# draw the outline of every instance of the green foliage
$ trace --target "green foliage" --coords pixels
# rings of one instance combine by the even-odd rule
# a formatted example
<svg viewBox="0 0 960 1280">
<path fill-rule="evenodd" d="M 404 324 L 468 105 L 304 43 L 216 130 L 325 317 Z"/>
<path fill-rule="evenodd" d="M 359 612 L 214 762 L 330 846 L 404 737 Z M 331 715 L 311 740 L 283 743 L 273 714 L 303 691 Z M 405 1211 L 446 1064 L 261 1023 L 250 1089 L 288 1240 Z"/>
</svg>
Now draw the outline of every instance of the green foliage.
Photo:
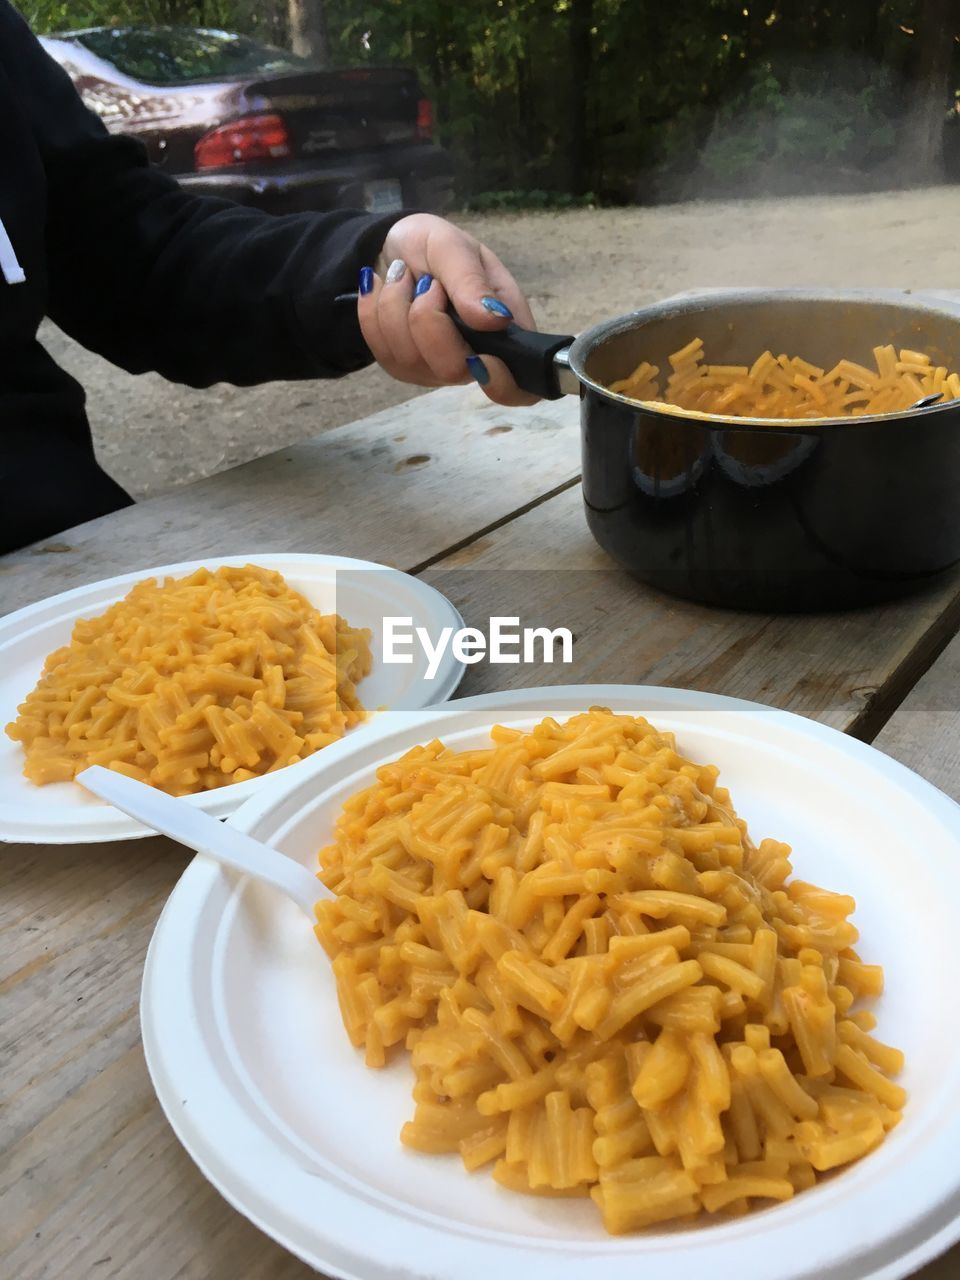
<svg viewBox="0 0 960 1280">
<path fill-rule="evenodd" d="M 752 177 L 764 187 L 784 191 L 849 184 L 851 172 L 866 177 L 891 161 L 896 144 L 902 94 L 890 68 L 850 53 L 833 51 L 819 59 L 766 61 L 751 69 L 741 93 L 720 107 L 714 118 L 709 138 L 702 151 L 697 178 L 701 190 L 736 190 Z"/>
<path fill-rule="evenodd" d="M 15 0 L 27 20 L 38 33 L 52 33 L 94 26 L 147 25 L 183 25 L 222 28 L 272 39 L 285 37 L 282 0 L 268 0 L 267 4 L 257 4 L 256 0 Z"/>
<path fill-rule="evenodd" d="M 827 189 L 840 175 L 870 177 L 890 166 L 906 98 L 902 76 L 916 44 L 910 33 L 927 0 L 714 0 L 317 0 L 325 9 L 335 63 L 413 64 L 435 105 L 438 136 L 459 161 L 461 190 L 475 208 L 559 207 L 559 195 L 629 201 L 796 185 L 799 190 Z M 285 0 L 22 0 L 28 18 L 40 30 L 119 22 L 217 24 L 281 43 L 285 37 Z"/>
</svg>

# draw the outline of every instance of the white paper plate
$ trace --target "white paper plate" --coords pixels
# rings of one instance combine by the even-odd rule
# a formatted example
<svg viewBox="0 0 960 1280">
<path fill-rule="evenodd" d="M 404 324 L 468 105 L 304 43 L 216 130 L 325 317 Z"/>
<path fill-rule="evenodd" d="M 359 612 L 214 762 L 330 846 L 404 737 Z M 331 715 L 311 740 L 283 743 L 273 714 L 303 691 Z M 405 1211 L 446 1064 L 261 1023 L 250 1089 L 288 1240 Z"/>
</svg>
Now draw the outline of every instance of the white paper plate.
<svg viewBox="0 0 960 1280">
<path fill-rule="evenodd" d="M 448 649 L 433 680 L 426 679 L 427 663 L 421 649 L 413 648 L 413 664 L 384 664 L 381 651 L 382 619 L 389 616 L 408 617 L 435 637 L 443 626 L 464 626 L 455 607 L 433 587 L 407 574 L 371 562 L 326 555 L 254 553 L 144 569 L 62 593 L 0 619 L 0 841 L 74 844 L 134 838 L 150 834 L 144 827 L 70 782 L 36 786 L 23 777 L 23 750 L 2 731 L 16 717 L 17 707 L 38 681 L 47 654 L 68 643 L 76 620 L 95 616 L 126 595 L 133 584 L 148 577 L 184 576 L 198 569 L 250 563 L 281 572 L 289 583 L 323 612 L 338 612 L 353 625 L 373 630 L 374 669 L 358 687 L 362 703 L 371 713 L 380 708 L 417 709 L 447 700 L 457 688 L 464 669 Z M 272 785 L 279 773 L 190 797 L 188 802 L 216 816 L 226 816 L 255 794 Z M 375 715 L 347 735 L 369 732 Z M 304 762 L 288 767 L 284 774 L 301 769 Z"/>
<path fill-rule="evenodd" d="M 377 765 L 438 734 L 459 748 L 483 742 L 492 723 L 527 726 L 549 713 L 561 718 L 597 704 L 648 716 L 660 727 L 676 731 L 684 753 L 716 764 L 755 837 L 772 835 L 793 843 L 796 875 L 857 896 L 863 955 L 886 966 L 888 986 L 878 1009 L 881 1036 L 907 1051 L 905 1120 L 868 1159 L 790 1202 L 734 1222 L 614 1239 L 605 1236 L 591 1202 L 542 1200 L 502 1191 L 485 1172 L 468 1175 L 457 1158 L 422 1155 L 400 1147 L 398 1130 L 411 1113 L 412 1072 L 404 1059 L 382 1072 L 367 1070 L 342 1029 L 329 964 L 303 915 L 283 898 L 200 857 L 189 866 L 162 913 L 147 959 L 140 1015 L 146 1056 L 157 1094 L 176 1133 L 205 1174 L 233 1205 L 283 1245 L 321 1271 L 358 1280 L 599 1280 L 734 1277 L 738 1280 L 882 1280 L 903 1277 L 960 1236 L 960 1050 L 960 987 L 955 978 L 960 895 L 960 808 L 920 778 L 868 746 L 803 718 L 737 700 L 683 691 L 625 686 L 583 686 L 523 691 L 464 699 L 429 712 L 384 716 L 369 734 L 339 742 L 234 815 L 231 822 L 312 867 L 345 797 L 372 781 Z"/>
</svg>

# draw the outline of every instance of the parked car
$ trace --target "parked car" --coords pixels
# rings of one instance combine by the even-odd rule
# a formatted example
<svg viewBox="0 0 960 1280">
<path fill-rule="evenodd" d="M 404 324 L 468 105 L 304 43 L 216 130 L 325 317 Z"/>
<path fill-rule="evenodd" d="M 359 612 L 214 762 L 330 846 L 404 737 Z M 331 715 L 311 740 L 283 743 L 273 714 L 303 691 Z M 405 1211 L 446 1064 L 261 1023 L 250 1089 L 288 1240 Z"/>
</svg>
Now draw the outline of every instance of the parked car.
<svg viewBox="0 0 960 1280">
<path fill-rule="evenodd" d="M 219 30 L 164 26 L 94 28 L 68 32 L 42 39 L 47 52 L 67 70 L 88 106 L 101 115 L 109 131 L 134 135 L 144 142 L 152 160 L 187 188 L 278 212 L 349 207 L 383 211 L 408 207 L 443 210 L 452 195 L 453 165 L 449 154 L 432 140 L 432 110 L 412 70 L 394 67 L 360 67 L 331 70 L 248 37 Z"/>
</svg>

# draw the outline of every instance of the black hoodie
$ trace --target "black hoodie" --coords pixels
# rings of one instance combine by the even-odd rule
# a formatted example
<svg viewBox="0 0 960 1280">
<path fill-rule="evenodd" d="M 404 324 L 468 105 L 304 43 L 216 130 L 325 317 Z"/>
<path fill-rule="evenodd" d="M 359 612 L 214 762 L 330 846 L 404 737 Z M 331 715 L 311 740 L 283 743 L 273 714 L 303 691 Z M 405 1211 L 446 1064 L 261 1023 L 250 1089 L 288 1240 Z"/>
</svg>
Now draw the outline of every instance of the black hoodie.
<svg viewBox="0 0 960 1280">
<path fill-rule="evenodd" d="M 154 370 L 172 380 L 201 388 L 221 380 L 244 386 L 272 380 L 339 376 L 370 362 L 352 308 L 333 305 L 335 295 L 355 289 L 360 267 L 375 260 L 393 220 L 349 211 L 279 217 L 184 192 L 173 180 L 150 167 L 140 142 L 108 134 L 99 119 L 85 108 L 66 73 L 48 55 L 7 0 L 0 0 L 0 388 L 0 552 L 8 551 L 127 504 L 131 499 L 96 465 L 80 385 L 58 367 L 37 339 L 38 324 L 47 315 L 78 342 L 132 373 Z"/>
</svg>

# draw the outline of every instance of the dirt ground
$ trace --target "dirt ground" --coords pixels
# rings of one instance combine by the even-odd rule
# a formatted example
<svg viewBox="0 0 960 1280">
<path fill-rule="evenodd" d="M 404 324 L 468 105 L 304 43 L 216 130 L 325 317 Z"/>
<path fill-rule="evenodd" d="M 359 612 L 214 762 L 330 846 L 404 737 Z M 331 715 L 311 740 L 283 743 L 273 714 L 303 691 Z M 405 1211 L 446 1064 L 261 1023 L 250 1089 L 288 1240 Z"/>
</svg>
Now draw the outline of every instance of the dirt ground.
<svg viewBox="0 0 960 1280">
<path fill-rule="evenodd" d="M 543 329 L 574 333 L 599 320 L 682 290 L 730 285 L 960 288 L 960 245 L 954 232 L 960 204 L 960 186 L 912 192 L 564 212 L 465 216 L 455 219 L 494 248 L 515 272 Z M 157 375 L 130 376 L 80 347 L 50 325 L 43 336 L 56 358 L 86 386 L 97 451 L 105 467 L 135 496 L 144 496 L 202 477 L 410 398 L 418 390 L 392 381 L 376 367 L 335 382 L 278 383 L 246 390 L 222 384 L 204 391 L 171 385 Z"/>
</svg>

